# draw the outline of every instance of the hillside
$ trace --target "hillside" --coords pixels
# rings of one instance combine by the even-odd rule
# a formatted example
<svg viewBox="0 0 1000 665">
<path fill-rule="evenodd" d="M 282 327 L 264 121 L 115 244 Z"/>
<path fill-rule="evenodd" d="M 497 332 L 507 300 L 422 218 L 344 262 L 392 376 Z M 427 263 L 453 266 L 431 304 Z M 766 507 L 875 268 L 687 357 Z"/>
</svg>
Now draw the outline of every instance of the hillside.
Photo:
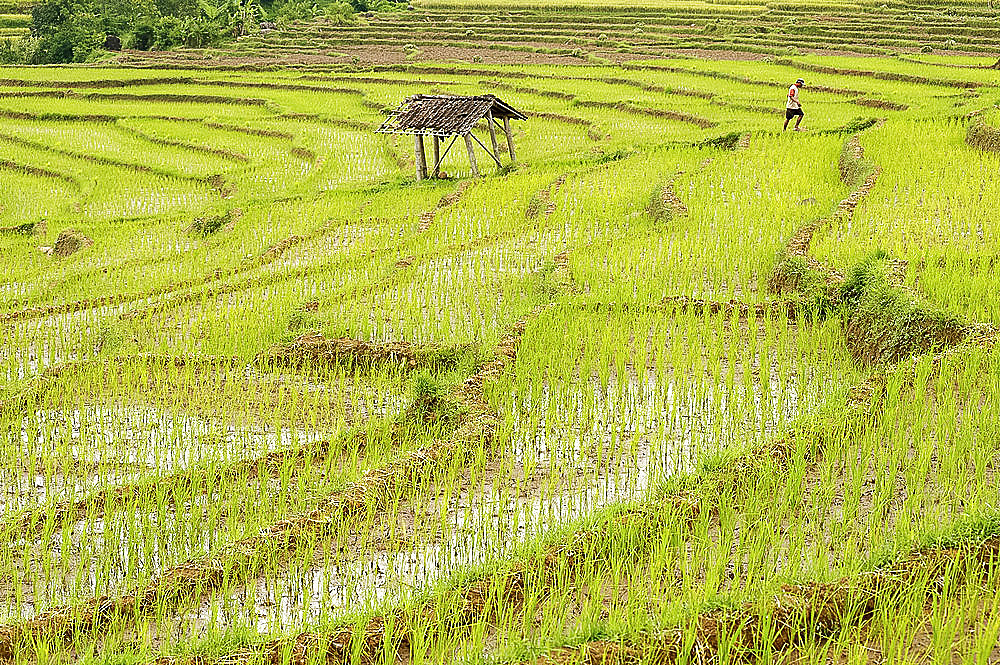
<svg viewBox="0 0 1000 665">
<path fill-rule="evenodd" d="M 1000 298 L 1000 77 L 983 6 L 742 6 L 693 2 L 642 8 L 431 4 L 341 27 L 315 22 L 240 41 L 232 49 L 125 52 L 98 66 L 4 67 L 0 91 L 0 662 L 204 665 L 280 664 L 661 665 L 665 663 L 1000 663 Z M 439 178 L 418 178 L 415 136 L 375 132 L 401 102 L 415 94 L 471 95 L 493 113 L 493 94 L 525 116 L 510 121 L 514 151 L 480 119 L 468 138 L 443 136 Z M 802 132 L 786 126 L 789 87 L 801 76 Z M 814 36 L 794 32 L 824 16 Z"/>
</svg>

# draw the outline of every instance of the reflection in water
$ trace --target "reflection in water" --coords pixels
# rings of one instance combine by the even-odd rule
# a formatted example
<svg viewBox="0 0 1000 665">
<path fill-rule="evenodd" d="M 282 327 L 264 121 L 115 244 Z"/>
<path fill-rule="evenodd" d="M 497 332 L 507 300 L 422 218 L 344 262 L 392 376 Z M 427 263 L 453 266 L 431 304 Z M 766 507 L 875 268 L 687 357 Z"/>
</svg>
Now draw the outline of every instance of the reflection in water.
<svg viewBox="0 0 1000 665">
<path fill-rule="evenodd" d="M 273 428 L 262 426 L 242 426 L 153 407 L 112 404 L 87 406 L 71 410 L 42 410 L 23 418 L 20 430 L 19 458 L 8 458 L 0 469 L 0 484 L 8 495 L 0 499 L 0 516 L 40 502 L 77 499 L 101 487 L 128 482 L 147 474 L 165 475 L 208 460 L 223 462 L 252 458 L 273 450 L 321 440 L 323 433 L 299 428 Z M 58 466 L 38 468 L 39 460 L 59 460 Z"/>
<path fill-rule="evenodd" d="M 225 598 L 217 598 L 179 620 L 178 631 L 186 625 L 246 625 L 264 633 L 307 626 L 347 612 L 361 611 L 429 585 L 465 566 L 506 559 L 518 543 L 612 503 L 635 498 L 666 477 L 691 470 L 702 455 L 751 439 L 765 438 L 821 398 L 814 389 L 804 398 L 799 386 L 814 385 L 810 369 L 803 369 L 809 376 L 771 377 L 764 386 L 757 371 L 745 381 L 738 375 L 734 390 L 717 376 L 700 382 L 661 380 L 652 370 L 640 381 L 633 371 L 623 381 L 611 376 L 606 385 L 594 377 L 584 388 L 577 382 L 558 391 L 547 385 L 539 398 L 512 396 L 513 422 L 519 423 L 498 459 L 487 461 L 485 471 L 459 478 L 459 488 L 432 487 L 428 495 L 414 497 L 401 506 L 398 524 L 375 523 L 373 531 L 405 531 L 410 547 L 346 547 L 316 566 L 294 562 L 276 577 L 263 578 Z"/>
</svg>

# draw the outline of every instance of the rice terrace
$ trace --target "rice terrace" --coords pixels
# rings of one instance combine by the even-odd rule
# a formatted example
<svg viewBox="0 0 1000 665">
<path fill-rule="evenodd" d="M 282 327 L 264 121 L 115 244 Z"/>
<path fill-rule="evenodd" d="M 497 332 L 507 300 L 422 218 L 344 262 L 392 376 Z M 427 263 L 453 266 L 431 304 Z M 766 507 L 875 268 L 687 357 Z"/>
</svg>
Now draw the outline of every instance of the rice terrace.
<svg viewBox="0 0 1000 665">
<path fill-rule="evenodd" d="M 625 665 L 673 663 L 1000 663 L 1000 6 L 992 0 L 607 0 L 229 1 L 0 0 L 0 223 L 0 662 L 179 665 L 312 664 Z"/>
</svg>

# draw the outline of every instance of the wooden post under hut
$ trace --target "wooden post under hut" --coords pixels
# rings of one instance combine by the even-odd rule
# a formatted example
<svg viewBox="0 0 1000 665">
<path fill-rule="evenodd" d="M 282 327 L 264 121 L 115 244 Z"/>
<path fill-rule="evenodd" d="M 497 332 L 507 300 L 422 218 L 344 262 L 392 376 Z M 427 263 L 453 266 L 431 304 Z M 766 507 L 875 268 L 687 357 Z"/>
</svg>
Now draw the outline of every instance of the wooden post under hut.
<svg viewBox="0 0 1000 665">
<path fill-rule="evenodd" d="M 431 177 L 438 178 L 440 174 L 440 162 L 441 158 L 440 151 L 440 137 L 436 136 L 432 136 L 432 143 L 433 155 L 432 153 L 434 168 Z"/>
<path fill-rule="evenodd" d="M 419 134 L 415 134 L 415 153 L 416 179 L 419 181 L 427 178 L 427 168 L 423 136 Z"/>
<path fill-rule="evenodd" d="M 467 96 L 445 95 L 417 95 L 407 99 L 390 115 L 377 131 L 377 133 L 414 135 L 416 180 L 440 177 L 442 162 L 458 138 L 464 138 L 472 175 L 480 176 L 475 150 L 477 144 L 495 161 L 498 167 L 503 167 L 496 128 L 502 125 L 505 135 L 510 163 L 516 163 L 513 135 L 510 120 L 527 120 L 526 116 L 493 95 Z M 479 122 L 485 120 L 490 139 L 490 146 L 485 145 L 473 131 Z M 433 165 L 428 169 L 423 136 L 431 136 Z M 441 152 L 441 139 L 450 139 L 447 145 Z"/>
<path fill-rule="evenodd" d="M 464 138 L 472 173 L 474 177 L 478 177 L 479 173 L 474 150 L 474 145 L 470 133 L 465 133 Z"/>
<path fill-rule="evenodd" d="M 490 136 L 493 155 L 498 158 L 499 154 L 498 144 L 495 125 L 495 121 L 491 111 L 487 115 L 487 125 L 489 129 L 489 134 Z"/>
<path fill-rule="evenodd" d="M 507 143 L 510 160 L 512 164 L 516 164 L 516 158 L 513 137 L 510 126 L 509 119 L 505 117 L 503 121 Z"/>
</svg>

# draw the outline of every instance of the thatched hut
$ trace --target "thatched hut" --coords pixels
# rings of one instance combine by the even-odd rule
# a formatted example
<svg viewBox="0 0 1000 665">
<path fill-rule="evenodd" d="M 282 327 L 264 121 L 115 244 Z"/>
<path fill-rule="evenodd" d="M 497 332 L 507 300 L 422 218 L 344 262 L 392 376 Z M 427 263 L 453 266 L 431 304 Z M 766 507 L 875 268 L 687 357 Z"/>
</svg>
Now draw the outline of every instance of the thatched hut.
<svg viewBox="0 0 1000 665">
<path fill-rule="evenodd" d="M 474 149 L 476 143 L 502 168 L 497 135 L 497 129 L 503 130 L 511 163 L 516 163 L 515 149 L 510 124 L 510 120 L 527 120 L 526 116 L 493 95 L 466 96 L 448 95 L 417 95 L 409 98 L 390 114 L 376 132 L 391 134 L 412 134 L 415 138 L 415 152 L 416 176 L 418 180 L 439 176 L 441 163 L 459 137 L 464 138 L 472 172 L 477 177 L 479 172 Z M 473 132 L 478 123 L 484 120 L 488 129 L 491 147 L 487 147 Z M 425 135 L 432 138 L 433 166 L 428 172 L 424 141 Z M 441 141 L 451 138 L 444 151 L 441 151 Z"/>
</svg>

